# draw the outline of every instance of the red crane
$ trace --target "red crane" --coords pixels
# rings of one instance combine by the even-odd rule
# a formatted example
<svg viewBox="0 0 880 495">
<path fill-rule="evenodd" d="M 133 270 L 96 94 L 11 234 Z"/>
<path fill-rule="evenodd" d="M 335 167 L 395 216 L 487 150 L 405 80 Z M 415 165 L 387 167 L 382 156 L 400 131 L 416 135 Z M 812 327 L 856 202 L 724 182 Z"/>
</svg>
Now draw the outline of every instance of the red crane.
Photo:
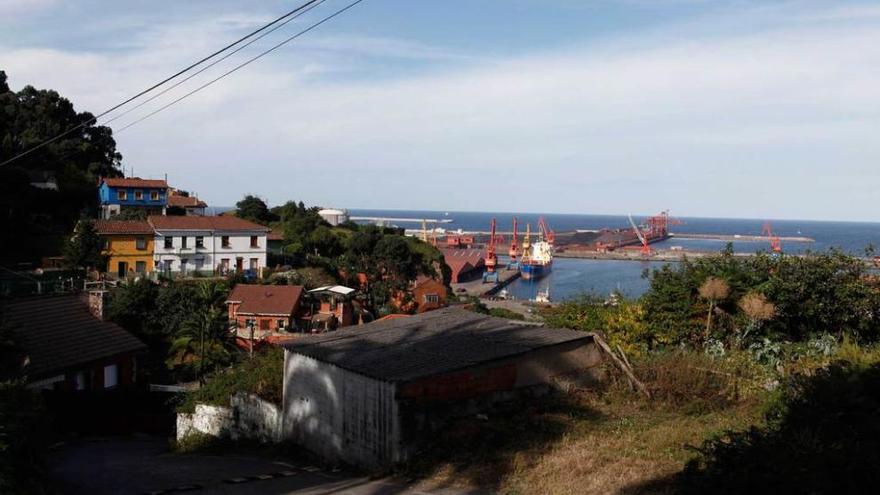
<svg viewBox="0 0 880 495">
<path fill-rule="evenodd" d="M 547 242 L 552 245 L 555 239 L 555 232 L 549 229 L 543 217 L 539 217 L 538 223 L 540 232 Z"/>
<path fill-rule="evenodd" d="M 487 253 L 485 261 L 485 265 L 488 273 L 494 273 L 497 265 L 496 244 L 496 220 L 493 216 L 491 220 L 489 243 L 487 247 Z"/>
<path fill-rule="evenodd" d="M 509 250 L 510 264 L 514 266 L 517 262 L 518 255 L 517 234 L 517 218 L 513 216 L 513 228 L 511 240 Z"/>
<path fill-rule="evenodd" d="M 765 222 L 762 228 L 762 234 L 769 238 L 770 243 L 771 247 L 771 251 L 776 254 L 782 254 L 782 247 L 780 238 L 773 234 L 772 227 L 769 221 Z"/>
<path fill-rule="evenodd" d="M 635 233 L 642 244 L 641 253 L 644 256 L 650 256 L 652 253 L 650 245 L 650 239 L 644 234 L 642 232 L 638 225 L 636 224 L 631 215 L 628 215 L 628 219 Z"/>
</svg>

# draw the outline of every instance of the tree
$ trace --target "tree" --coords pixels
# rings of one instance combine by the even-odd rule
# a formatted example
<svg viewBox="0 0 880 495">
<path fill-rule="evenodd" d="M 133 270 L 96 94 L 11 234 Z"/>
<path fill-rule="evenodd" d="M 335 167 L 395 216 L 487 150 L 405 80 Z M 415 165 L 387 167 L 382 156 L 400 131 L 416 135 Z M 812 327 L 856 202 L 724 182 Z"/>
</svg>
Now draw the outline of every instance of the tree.
<svg viewBox="0 0 880 495">
<path fill-rule="evenodd" d="M 265 224 L 277 220 L 277 216 L 273 214 L 269 211 L 268 207 L 264 201 L 258 197 L 253 195 L 246 195 L 242 200 L 236 203 L 236 216 L 248 220 L 261 224 Z"/>
<path fill-rule="evenodd" d="M 66 262 L 69 266 L 74 268 L 97 269 L 104 269 L 107 263 L 106 258 L 102 253 L 103 247 L 103 241 L 96 231 L 94 221 L 90 219 L 85 218 L 80 220 L 72 236 L 65 247 L 64 251 L 64 255 Z"/>
<path fill-rule="evenodd" d="M 127 221 L 144 221 L 148 218 L 145 210 L 140 208 L 127 208 L 122 210 L 119 214 L 113 217 L 114 220 Z"/>
<path fill-rule="evenodd" d="M 704 338 L 704 342 L 709 338 L 711 330 L 712 318 L 715 308 L 719 301 L 726 299 L 730 293 L 730 287 L 723 279 L 710 277 L 701 285 L 698 291 L 701 298 L 708 301 L 709 305 L 708 307 L 706 328 Z"/>
<path fill-rule="evenodd" d="M 201 282 L 196 289 L 198 308 L 184 321 L 171 344 L 168 362 L 169 366 L 184 372 L 194 373 L 203 384 L 205 374 L 219 366 L 226 365 L 232 362 L 234 345 L 229 329 L 229 323 L 224 310 L 220 307 L 225 295 L 224 287 L 215 282 Z"/>
</svg>

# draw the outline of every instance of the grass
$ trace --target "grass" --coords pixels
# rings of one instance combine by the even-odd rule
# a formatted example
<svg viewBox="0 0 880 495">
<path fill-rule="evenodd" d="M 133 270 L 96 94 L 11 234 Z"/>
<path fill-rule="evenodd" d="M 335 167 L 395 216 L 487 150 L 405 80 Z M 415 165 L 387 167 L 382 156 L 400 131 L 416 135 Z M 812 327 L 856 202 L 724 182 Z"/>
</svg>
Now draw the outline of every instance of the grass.
<svg viewBox="0 0 880 495">
<path fill-rule="evenodd" d="M 696 448 L 706 439 L 729 430 L 741 429 L 761 422 L 769 393 L 751 386 L 736 385 L 732 382 L 751 382 L 752 378 L 729 373 L 735 366 L 728 362 L 707 363 L 707 358 L 694 354 L 657 356 L 637 368 L 655 399 L 645 399 L 630 390 L 625 381 L 612 381 L 605 390 L 585 391 L 536 400 L 524 407 L 521 403 L 510 413 L 501 411 L 485 420 L 468 419 L 451 428 L 404 470 L 406 476 L 422 478 L 421 487 L 427 490 L 455 485 L 469 485 L 503 493 L 532 493 L 569 494 L 626 492 L 638 486 L 637 493 L 662 493 L 667 489 L 659 486 L 655 492 L 645 484 L 652 480 L 667 478 L 683 469 L 686 463 L 697 456 Z"/>
</svg>

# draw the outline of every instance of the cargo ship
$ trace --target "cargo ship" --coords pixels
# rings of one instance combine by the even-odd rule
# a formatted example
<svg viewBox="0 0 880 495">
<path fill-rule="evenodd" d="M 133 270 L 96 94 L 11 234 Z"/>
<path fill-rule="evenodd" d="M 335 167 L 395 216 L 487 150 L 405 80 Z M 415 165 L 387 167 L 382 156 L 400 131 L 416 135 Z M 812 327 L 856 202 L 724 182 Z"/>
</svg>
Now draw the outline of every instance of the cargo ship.
<svg viewBox="0 0 880 495">
<path fill-rule="evenodd" d="M 554 236 L 553 232 L 548 229 L 543 219 L 539 219 L 539 224 L 540 232 L 538 241 L 531 243 L 529 226 L 527 226 L 527 232 L 523 242 L 523 255 L 520 264 L 520 269 L 521 277 L 525 280 L 535 280 L 544 277 L 552 271 L 553 257 L 553 246 Z"/>
</svg>

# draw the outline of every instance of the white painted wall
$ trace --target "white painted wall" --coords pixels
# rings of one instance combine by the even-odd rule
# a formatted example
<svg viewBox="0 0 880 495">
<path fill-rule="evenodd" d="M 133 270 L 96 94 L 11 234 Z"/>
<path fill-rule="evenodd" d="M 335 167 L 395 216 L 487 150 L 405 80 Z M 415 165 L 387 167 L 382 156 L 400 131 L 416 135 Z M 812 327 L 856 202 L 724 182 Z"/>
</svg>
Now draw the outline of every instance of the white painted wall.
<svg viewBox="0 0 880 495">
<path fill-rule="evenodd" d="M 184 230 L 163 230 L 156 232 L 154 246 L 154 259 L 157 271 L 163 271 L 167 261 L 171 261 L 171 271 L 176 273 L 181 271 L 182 260 L 187 260 L 186 267 L 187 272 L 198 270 L 202 272 L 211 272 L 219 267 L 223 259 L 229 259 L 230 270 L 234 270 L 237 258 L 243 258 L 243 269 L 251 269 L 251 259 L 256 259 L 257 270 L 266 266 L 267 239 L 266 232 L 258 231 L 206 231 Z M 167 235 L 173 237 L 173 244 L 171 248 L 165 248 L 164 239 Z M 199 235 L 204 238 L 203 248 L 196 248 L 196 239 Z M 229 236 L 229 247 L 223 247 L 222 242 L 223 236 Z M 250 247 L 251 236 L 257 236 L 257 247 Z M 182 238 L 187 236 L 187 248 L 182 248 Z"/>
<path fill-rule="evenodd" d="M 401 461 L 399 417 L 394 385 L 356 374 L 306 356 L 285 351 L 283 417 L 283 437 L 292 440 L 325 458 L 343 460 L 352 464 L 369 467 L 381 467 Z"/>
</svg>

